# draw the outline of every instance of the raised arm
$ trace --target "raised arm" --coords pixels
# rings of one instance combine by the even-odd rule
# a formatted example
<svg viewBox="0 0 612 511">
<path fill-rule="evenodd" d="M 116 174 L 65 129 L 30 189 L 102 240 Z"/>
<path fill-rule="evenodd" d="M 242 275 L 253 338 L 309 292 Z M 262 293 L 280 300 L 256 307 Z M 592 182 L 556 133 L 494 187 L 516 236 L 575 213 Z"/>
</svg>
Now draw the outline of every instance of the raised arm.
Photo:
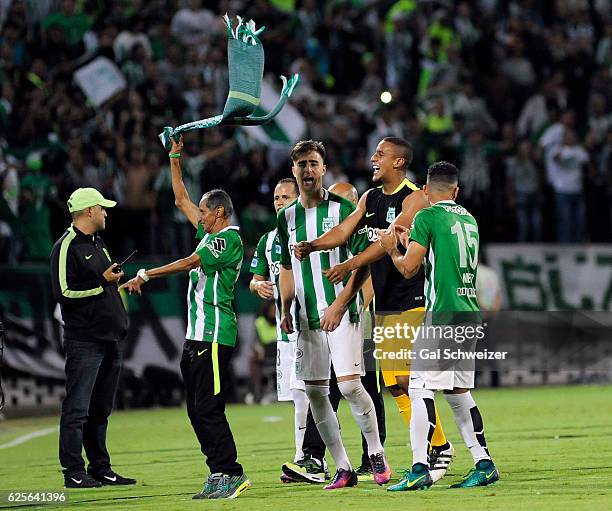
<svg viewBox="0 0 612 511">
<path fill-rule="evenodd" d="M 175 204 L 178 208 L 187 218 L 193 226 L 197 229 L 199 220 L 199 209 L 197 205 L 191 201 L 186 187 L 183 180 L 180 162 L 180 156 L 183 145 L 182 134 L 178 142 L 174 141 L 174 137 L 170 137 L 172 147 L 170 151 L 170 162 L 172 187 L 175 199 Z"/>
<path fill-rule="evenodd" d="M 366 202 L 367 192 L 365 192 L 359 201 L 356 209 L 339 224 L 328 231 L 318 238 L 310 242 L 301 242 L 295 245 L 294 250 L 297 259 L 301 261 L 307 258 L 311 252 L 316 251 L 329 250 L 346 244 L 353 233 L 358 230 L 366 213 Z"/>
<path fill-rule="evenodd" d="M 375 262 L 387 255 L 386 251 L 377 243 L 371 243 L 368 248 L 356 256 L 342 263 L 331 268 L 325 272 L 325 276 L 334 284 L 341 282 L 348 273 L 362 267 L 366 266 Z M 417 212 L 429 206 L 426 196 L 422 190 L 416 190 L 403 200 L 401 212 L 390 225 L 390 231 L 397 225 L 409 228 Z"/>
</svg>

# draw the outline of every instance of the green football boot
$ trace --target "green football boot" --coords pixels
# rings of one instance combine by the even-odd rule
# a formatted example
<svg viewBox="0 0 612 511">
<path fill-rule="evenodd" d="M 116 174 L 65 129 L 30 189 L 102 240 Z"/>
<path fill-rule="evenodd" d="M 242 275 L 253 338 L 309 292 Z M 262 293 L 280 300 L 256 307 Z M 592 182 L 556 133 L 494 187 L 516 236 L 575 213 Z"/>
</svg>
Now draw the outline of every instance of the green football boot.
<svg viewBox="0 0 612 511">
<path fill-rule="evenodd" d="M 224 474 L 218 483 L 217 490 L 208 497 L 210 499 L 235 499 L 250 487 L 251 483 L 244 472 L 241 476 L 231 476 Z"/>
<path fill-rule="evenodd" d="M 450 488 L 467 488 L 481 486 L 485 486 L 496 482 L 500 479 L 500 475 L 492 460 L 480 460 L 472 470 L 466 475 L 462 481 L 451 486 Z"/>
<path fill-rule="evenodd" d="M 397 492 L 398 491 L 407 491 L 424 490 L 432 486 L 433 482 L 427 465 L 420 463 L 416 463 L 411 470 L 404 471 L 404 475 L 400 482 L 387 488 L 387 491 Z"/>
</svg>

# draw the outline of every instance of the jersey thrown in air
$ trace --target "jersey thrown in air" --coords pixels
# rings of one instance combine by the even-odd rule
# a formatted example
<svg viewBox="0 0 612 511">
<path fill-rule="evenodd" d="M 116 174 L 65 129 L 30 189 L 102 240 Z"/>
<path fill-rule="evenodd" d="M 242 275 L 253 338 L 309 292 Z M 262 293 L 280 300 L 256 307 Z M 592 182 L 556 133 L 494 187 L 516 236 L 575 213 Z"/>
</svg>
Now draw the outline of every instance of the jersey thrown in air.
<svg viewBox="0 0 612 511">
<path fill-rule="evenodd" d="M 280 263 L 281 255 L 281 245 L 276 228 L 261 237 L 259 241 L 251 263 L 250 273 L 264 277 L 268 277 L 274 282 L 274 299 L 276 307 L 276 318 L 277 340 L 287 341 L 294 340 L 295 335 L 288 335 L 280 329 L 282 307 L 279 290 Z"/>
<path fill-rule="evenodd" d="M 187 298 L 188 310 L 188 321 L 186 339 L 213 342 L 229 346 L 235 346 L 237 333 L 237 320 L 233 309 L 234 287 L 239 275 L 244 253 L 242 241 L 238 232 L 238 227 L 229 226 L 217 233 L 204 235 L 195 250 L 200 259 L 200 267 L 189 272 L 189 285 Z"/>
<path fill-rule="evenodd" d="M 363 251 L 368 245 L 365 229 L 353 234 L 346 245 L 330 250 L 311 253 L 307 259 L 301 262 L 296 259 L 292 247 L 302 241 L 312 241 L 340 223 L 356 209 L 350 201 L 323 189 L 323 200 L 317 207 L 305 208 L 300 204 L 300 198 L 279 212 L 278 219 L 278 232 L 281 245 L 281 264 L 285 266 L 291 265 L 294 277 L 296 297 L 296 330 L 313 330 L 320 329 L 320 321 L 326 308 L 330 306 L 343 289 L 348 277 L 341 283 L 334 285 L 323 275 L 323 271 L 345 261 L 351 256 Z M 348 312 L 351 323 L 360 321 L 356 297 L 349 303 Z"/>
<path fill-rule="evenodd" d="M 477 222 L 471 214 L 463 207 L 451 200 L 439 201 L 432 206 L 417 212 L 410 233 L 410 239 L 428 249 L 427 255 L 425 291 L 428 311 L 435 313 L 460 312 L 478 312 L 479 307 L 476 295 L 476 281 L 479 245 L 479 235 Z M 444 321 L 433 321 L 439 323 Z"/>
<path fill-rule="evenodd" d="M 392 312 L 397 313 L 424 306 L 424 271 L 422 267 L 415 276 L 406 280 L 399 272 L 389 256 L 385 256 L 370 265 L 375 298 L 375 313 L 382 314 Z M 368 190 L 366 198 L 366 211 L 365 220 L 369 242 L 375 242 L 378 238 L 375 229 L 386 229 L 402 211 L 402 204 L 406 197 L 419 188 L 407 179 L 405 179 L 392 194 L 384 194 L 382 187 L 373 188 Z M 404 249 L 400 246 L 400 250 L 404 253 Z"/>
</svg>

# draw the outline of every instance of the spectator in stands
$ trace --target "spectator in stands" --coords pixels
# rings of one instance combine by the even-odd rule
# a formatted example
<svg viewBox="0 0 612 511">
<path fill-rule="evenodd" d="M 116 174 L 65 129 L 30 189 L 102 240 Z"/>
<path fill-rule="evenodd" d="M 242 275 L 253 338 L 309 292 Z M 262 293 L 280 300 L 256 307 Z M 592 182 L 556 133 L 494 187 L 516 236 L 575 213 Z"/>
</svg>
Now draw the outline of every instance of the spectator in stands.
<svg viewBox="0 0 612 511">
<path fill-rule="evenodd" d="M 20 234 L 18 218 L 19 194 L 19 179 L 17 169 L 14 158 L 10 157 L 6 159 L 3 155 L 0 161 L 0 263 L 17 264 L 18 236 Z"/>
<path fill-rule="evenodd" d="M 27 159 L 27 171 L 21 180 L 20 185 L 21 192 L 19 221 L 21 225 L 25 244 L 24 259 L 31 261 L 48 261 L 52 246 L 52 241 L 50 225 L 50 202 L 56 198 L 57 191 L 48 176 L 44 171 L 44 163 L 42 157 L 39 153 L 33 153 Z"/>
<path fill-rule="evenodd" d="M 583 188 L 583 170 L 589 159 L 587 152 L 579 142 L 575 131 L 567 128 L 564 132 L 561 144 L 551 151 L 550 157 L 551 161 L 549 178 L 555 194 L 555 200 L 557 228 L 557 242 L 584 242 L 585 228 L 585 206 Z"/>
<path fill-rule="evenodd" d="M 541 203 L 542 199 L 539 170 L 534 160 L 533 147 L 529 139 L 525 139 L 520 142 L 516 154 L 506 158 L 506 171 L 508 202 L 511 209 L 515 211 L 515 215 L 517 227 L 517 240 L 521 242 L 532 241 L 536 242 L 541 241 L 542 224 Z"/>
<path fill-rule="evenodd" d="M 189 0 L 188 5 L 176 12 L 172 19 L 170 27 L 171 32 L 184 46 L 193 46 L 206 45 L 210 40 L 210 38 L 219 25 L 219 18 L 211 11 L 203 6 L 202 0 Z"/>
</svg>

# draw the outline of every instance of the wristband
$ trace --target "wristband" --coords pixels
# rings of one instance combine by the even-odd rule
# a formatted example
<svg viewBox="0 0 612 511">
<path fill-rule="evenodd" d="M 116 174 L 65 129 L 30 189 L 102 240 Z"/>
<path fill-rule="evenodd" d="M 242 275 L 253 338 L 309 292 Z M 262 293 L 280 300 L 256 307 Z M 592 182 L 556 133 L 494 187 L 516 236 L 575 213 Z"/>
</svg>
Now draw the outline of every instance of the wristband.
<svg viewBox="0 0 612 511">
<path fill-rule="evenodd" d="M 150 279 L 150 277 L 146 274 L 146 270 L 144 268 L 140 268 L 142 269 L 139 269 L 136 275 L 138 277 L 142 279 L 145 283 L 149 281 Z"/>
<path fill-rule="evenodd" d="M 169 153 L 169 157 L 172 158 L 179 158 L 181 157 L 181 153 Z"/>
</svg>

